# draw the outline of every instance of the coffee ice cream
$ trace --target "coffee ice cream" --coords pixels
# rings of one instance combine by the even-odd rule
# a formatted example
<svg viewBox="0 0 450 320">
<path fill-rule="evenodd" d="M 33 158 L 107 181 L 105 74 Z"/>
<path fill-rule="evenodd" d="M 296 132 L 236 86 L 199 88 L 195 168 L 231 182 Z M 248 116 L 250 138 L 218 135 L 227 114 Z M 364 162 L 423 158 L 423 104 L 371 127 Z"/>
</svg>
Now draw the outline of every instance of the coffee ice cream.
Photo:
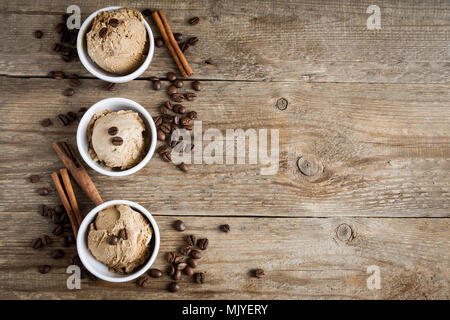
<svg viewBox="0 0 450 320">
<path fill-rule="evenodd" d="M 138 69 L 145 59 L 148 52 L 147 32 L 143 20 L 144 19 L 141 13 L 135 10 L 127 8 L 123 8 L 115 10 L 99 12 L 94 19 L 90 30 L 86 36 L 86 41 L 88 54 L 93 61 L 100 67 L 106 71 L 120 75 L 128 74 Z"/>
<path fill-rule="evenodd" d="M 108 207 L 98 213 L 94 223 L 90 224 L 88 236 L 88 247 L 90 251 L 95 258 L 109 267 L 110 271 L 122 274 L 129 273 L 147 261 L 151 252 L 150 244 L 152 237 L 152 229 L 149 222 L 144 216 L 127 205 L 120 204 Z"/>
<path fill-rule="evenodd" d="M 116 112 L 105 110 L 95 114 L 88 125 L 87 134 L 89 145 L 89 153 L 92 159 L 99 162 L 103 166 L 109 169 L 115 169 L 124 170 L 132 167 L 138 164 L 145 156 L 148 149 L 149 139 L 145 124 L 136 112 L 129 110 L 123 110 Z"/>
</svg>

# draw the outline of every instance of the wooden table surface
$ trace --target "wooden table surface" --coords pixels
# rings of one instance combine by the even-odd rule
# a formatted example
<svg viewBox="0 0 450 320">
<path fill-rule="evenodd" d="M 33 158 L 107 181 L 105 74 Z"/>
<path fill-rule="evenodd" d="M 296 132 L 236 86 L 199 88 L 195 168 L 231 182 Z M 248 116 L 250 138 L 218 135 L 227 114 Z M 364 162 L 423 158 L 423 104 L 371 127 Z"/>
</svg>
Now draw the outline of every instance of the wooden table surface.
<svg viewBox="0 0 450 320">
<path fill-rule="evenodd" d="M 101 99 L 116 96 L 130 98 L 140 103 L 153 115 L 166 97 L 165 90 L 153 91 L 147 77 L 177 70 L 166 48 L 156 48 L 150 67 L 141 78 L 119 86 L 116 92 L 105 91 L 104 82 L 95 78 L 85 70 L 79 61 L 64 63 L 51 49 L 57 37 L 53 29 L 72 1 L 43 0 L 35 1 L 1 1 L 0 9 L 0 298 L 39 299 L 43 298 L 136 299 L 403 299 L 448 299 L 450 271 L 450 1 L 444 1 L 297 1 L 117 1 L 113 4 L 137 8 L 162 8 L 175 31 L 201 40 L 185 54 L 195 73 L 191 80 L 200 79 L 204 86 L 198 100 L 187 105 L 199 113 L 204 129 L 278 129 L 280 137 L 279 170 L 276 175 L 260 175 L 260 165 L 194 164 L 187 175 L 155 156 L 145 168 L 131 177 L 113 178 L 88 171 L 105 201 L 121 198 L 139 202 L 154 214 L 161 230 L 161 249 L 155 265 L 164 269 L 164 254 L 183 244 L 183 235 L 170 227 L 175 218 L 184 220 L 190 233 L 210 238 L 210 245 L 198 270 L 207 271 L 208 282 L 200 286 L 184 277 L 178 294 L 167 293 L 168 277 L 153 280 L 147 289 L 138 288 L 135 283 L 115 284 L 84 279 L 81 290 L 68 290 L 66 268 L 77 249 L 69 247 L 63 260 L 50 259 L 50 250 L 59 247 L 58 240 L 48 248 L 34 250 L 29 246 L 33 238 L 51 232 L 52 223 L 38 214 L 39 204 L 56 205 L 59 201 L 49 175 L 62 166 L 51 146 L 52 141 L 65 140 L 75 146 L 76 124 L 64 127 L 56 123 L 50 128 L 40 127 L 39 120 L 90 105 Z M 47 76 L 52 69 L 80 75 L 83 83 L 72 97 L 62 96 L 69 80 L 53 80 Z M 366 9 L 371 3 L 381 7 L 381 30 L 368 30 Z M 381 289 L 369 290 L 366 284 L 368 266 L 380 267 Z M 83 19 L 95 10 L 111 4 L 105 0 L 79 1 Z M 84 214 L 95 206 L 77 187 L 76 193 Z M 298 170 L 297 161 L 300 156 L 317 169 L 307 176 Z M 253 278 L 249 272 L 256 267 L 267 271 L 264 279 Z M 45 276 L 37 272 L 37 265 L 52 264 L 53 270 Z M 289 103 L 285 110 L 276 109 L 276 101 L 284 97 Z M 38 196 L 36 188 L 47 186 L 51 192 L 47 197 Z M 30 174 L 40 174 L 42 180 L 34 185 L 27 181 Z M 202 19 L 198 26 L 189 26 L 187 20 L 195 15 Z M 230 223 L 231 233 L 219 232 L 218 225 Z M 39 28 L 45 33 L 42 39 L 34 39 L 33 32 Z"/>
</svg>

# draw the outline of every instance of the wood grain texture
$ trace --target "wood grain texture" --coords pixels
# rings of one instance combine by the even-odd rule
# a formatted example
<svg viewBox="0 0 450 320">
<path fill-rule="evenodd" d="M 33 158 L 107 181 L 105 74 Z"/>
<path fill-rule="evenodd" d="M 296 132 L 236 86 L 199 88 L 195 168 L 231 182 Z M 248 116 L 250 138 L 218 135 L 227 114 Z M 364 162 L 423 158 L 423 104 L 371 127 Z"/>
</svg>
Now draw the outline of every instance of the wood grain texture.
<svg viewBox="0 0 450 320">
<path fill-rule="evenodd" d="M 284 80 L 307 82 L 429 83 L 448 83 L 450 74 L 449 35 L 450 3 L 446 1 L 414 1 L 405 3 L 387 0 L 377 1 L 381 9 L 382 29 L 375 31 L 366 29 L 368 3 L 354 0 L 338 1 L 326 0 L 294 1 L 249 1 L 229 0 L 223 1 L 207 0 L 191 2 L 172 1 L 132 4 L 136 9 L 143 9 L 149 6 L 163 10 L 175 32 L 181 32 L 187 37 L 195 35 L 200 38 L 199 44 L 189 49 L 187 56 L 197 79 Z M 57 38 L 53 27 L 59 22 L 69 3 L 65 1 L 45 0 L 34 2 L 21 0 L 17 1 L 3 1 L 0 5 L 0 28 L 7 31 L 0 34 L 0 74 L 27 76 L 47 76 L 49 67 L 89 75 L 79 63 L 66 64 L 53 54 L 52 47 Z M 145 77 L 155 74 L 165 74 L 168 68 L 176 68 L 166 48 L 156 49 L 153 61 Z M 79 1 L 83 19 L 97 9 L 112 5 L 108 0 Z M 191 16 L 199 16 L 202 23 L 193 27 L 186 23 Z M 33 39 L 33 32 L 37 29 L 43 30 L 45 34 L 41 40 Z M 131 6 L 129 1 L 115 1 L 115 5 Z M 206 59 L 211 59 L 215 65 L 204 65 Z M 157 28 L 152 24 L 153 31 L 157 34 Z"/>
<path fill-rule="evenodd" d="M 441 217 L 449 215 L 450 124 L 449 85 L 319 84 L 296 84 L 288 82 L 261 83 L 207 82 L 197 101 L 184 103 L 188 108 L 196 110 L 203 121 L 203 131 L 215 127 L 225 134 L 226 129 L 266 128 L 279 130 L 280 152 L 280 167 L 277 175 L 260 175 L 260 169 L 266 165 L 233 164 L 192 165 L 189 174 L 184 175 L 171 164 L 164 163 L 156 155 L 145 168 L 132 177 L 112 178 L 89 172 L 104 201 L 116 199 L 119 193 L 123 198 L 139 202 L 157 214 L 169 215 L 183 213 L 201 215 L 308 216 Z M 0 83 L 2 90 L 0 142 L 2 146 L 0 164 L 2 172 L 0 188 L 2 211 L 33 211 L 41 198 L 26 179 L 31 173 L 42 173 L 42 184 L 50 186 L 49 174 L 62 165 L 51 147 L 52 141 L 67 140 L 76 149 L 75 136 L 76 124 L 63 128 L 56 122 L 51 128 L 42 128 L 39 123 L 41 119 L 91 105 L 103 98 L 117 96 L 131 98 L 145 106 L 152 115 L 158 114 L 156 110 L 166 98 L 165 90 L 153 91 L 149 81 L 137 81 L 119 86 L 115 93 L 102 89 L 103 83 L 97 80 L 83 80 L 75 95 L 69 98 L 61 95 L 69 80 L 29 79 L 15 79 L 3 77 Z M 296 166 L 300 156 L 322 168 L 311 176 L 302 175 Z M 282 96 L 289 101 L 288 109 L 281 111 L 274 104 Z M 80 203 L 85 206 L 92 204 L 80 191 Z M 21 194 L 9 191 L 12 184 Z M 49 197 L 56 200 L 56 192 Z M 21 200 L 17 207 L 18 196 Z"/>
<path fill-rule="evenodd" d="M 30 249 L 31 234 L 48 233 L 50 222 L 41 216 L 15 212 L 2 214 L 1 233 L 3 237 L 0 249 L 0 298 L 69 299 L 187 299 L 348 299 L 449 299 L 450 243 L 448 237 L 449 224 L 448 219 L 414 219 L 332 218 L 327 219 L 305 218 L 286 219 L 282 218 L 217 218 L 180 216 L 176 217 L 156 216 L 161 232 L 161 248 L 155 266 L 165 270 L 165 253 L 175 250 L 184 243 L 183 237 L 186 232 L 208 237 L 210 241 L 209 249 L 204 252 L 197 270 L 207 272 L 207 283 L 200 286 L 186 276 L 179 282 L 182 289 L 178 294 L 169 293 L 166 288 L 170 280 L 166 275 L 160 279 L 152 279 L 148 289 L 139 288 L 135 283 L 114 284 L 98 281 L 82 280 L 82 290 L 68 290 L 66 286 L 66 270 L 75 248 L 64 249 L 67 255 L 61 260 L 53 260 L 49 257 L 52 248 L 58 247 L 58 242 L 39 250 Z M 380 268 L 381 290 L 367 290 L 367 266 L 376 265 Z M 339 240 L 335 230 L 344 222 L 352 229 L 352 237 L 348 242 Z M 171 225 L 176 218 L 184 219 L 188 229 L 182 233 L 174 230 Z M 48 274 L 42 275 L 37 272 L 37 264 L 49 263 L 55 268 Z M 251 269 L 262 268 L 267 272 L 264 280 L 251 277 Z M 223 223 L 230 223 L 232 231 L 224 234 L 217 227 Z M 28 225 L 28 232 L 23 234 L 23 223 Z"/>
</svg>

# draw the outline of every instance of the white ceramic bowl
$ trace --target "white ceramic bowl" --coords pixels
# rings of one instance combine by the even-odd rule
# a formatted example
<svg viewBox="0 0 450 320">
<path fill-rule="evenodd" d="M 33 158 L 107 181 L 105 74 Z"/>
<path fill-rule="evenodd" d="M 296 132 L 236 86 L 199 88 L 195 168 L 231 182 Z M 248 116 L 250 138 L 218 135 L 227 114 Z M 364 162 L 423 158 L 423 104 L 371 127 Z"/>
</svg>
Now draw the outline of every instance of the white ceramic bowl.
<svg viewBox="0 0 450 320">
<path fill-rule="evenodd" d="M 112 200 L 99 205 L 89 212 L 83 220 L 78 232 L 77 241 L 77 248 L 78 254 L 83 264 L 92 274 L 101 279 L 111 282 L 125 282 L 130 281 L 139 277 L 147 271 L 153 264 L 157 256 L 160 245 L 160 235 L 158 226 L 155 220 L 148 210 L 135 202 L 124 200 Z M 120 274 L 109 271 L 107 266 L 94 258 L 88 248 L 87 241 L 89 226 L 95 219 L 98 212 L 110 206 L 119 204 L 125 204 L 138 211 L 146 217 L 151 224 L 153 231 L 152 242 L 154 245 L 153 251 L 150 256 L 148 261 L 136 271 L 130 274 Z"/>
<path fill-rule="evenodd" d="M 143 168 L 150 160 L 154 153 L 157 141 L 156 140 L 157 135 L 156 131 L 156 127 L 152 118 L 145 108 L 133 100 L 122 98 L 108 98 L 100 101 L 95 104 L 88 109 L 80 120 L 77 131 L 77 146 L 80 154 L 85 162 L 94 170 L 102 174 L 109 176 L 124 176 L 132 174 Z M 151 133 L 150 144 L 148 152 L 141 162 L 131 168 L 121 171 L 113 171 L 107 169 L 92 159 L 88 152 L 89 148 L 89 144 L 87 136 L 87 128 L 94 114 L 100 111 L 106 110 L 106 109 L 111 111 L 130 110 L 137 112 L 143 121 L 147 129 Z"/>
<path fill-rule="evenodd" d="M 77 50 L 80 61 L 89 72 L 98 78 L 108 82 L 119 83 L 128 82 L 138 77 L 145 72 L 145 71 L 149 66 L 153 56 L 154 50 L 154 38 L 150 27 L 144 17 L 143 23 L 144 22 L 147 32 L 149 44 L 149 50 L 146 58 L 142 65 L 138 69 L 131 73 L 126 75 L 116 75 L 106 71 L 99 67 L 89 56 L 87 50 L 85 38 L 86 32 L 91 24 L 92 21 L 99 12 L 119 9 L 120 7 L 114 6 L 116 7 L 107 7 L 96 11 L 89 16 L 84 22 L 80 28 L 77 39 Z"/>
</svg>

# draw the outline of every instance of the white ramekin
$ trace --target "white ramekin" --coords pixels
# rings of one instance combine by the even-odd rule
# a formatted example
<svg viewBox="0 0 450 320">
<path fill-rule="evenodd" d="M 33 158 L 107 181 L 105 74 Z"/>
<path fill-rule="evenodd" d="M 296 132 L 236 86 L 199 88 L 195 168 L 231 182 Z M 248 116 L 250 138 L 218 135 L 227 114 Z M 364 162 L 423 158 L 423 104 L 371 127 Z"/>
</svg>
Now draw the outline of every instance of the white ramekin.
<svg viewBox="0 0 450 320">
<path fill-rule="evenodd" d="M 109 11 L 118 9 L 122 7 L 115 6 L 113 7 L 108 7 L 100 9 L 91 14 L 83 23 L 79 31 L 77 39 L 77 49 L 79 58 L 81 62 L 88 71 L 95 76 L 100 79 L 108 82 L 119 83 L 129 82 L 144 73 L 149 66 L 153 56 L 154 50 L 154 38 L 150 27 L 145 18 L 143 19 L 147 32 L 149 43 L 149 50 L 146 58 L 142 65 L 138 69 L 131 73 L 126 75 L 116 75 L 106 71 L 101 68 L 94 62 L 90 58 L 87 51 L 85 38 L 87 29 L 88 29 L 92 21 L 100 11 Z"/>
<path fill-rule="evenodd" d="M 104 175 L 117 177 L 130 175 L 142 169 L 150 160 L 154 153 L 157 141 L 156 140 L 157 135 L 156 131 L 156 127 L 152 118 L 145 108 L 133 100 L 118 97 L 114 98 L 109 98 L 101 100 L 88 109 L 80 120 L 77 131 L 77 146 L 80 154 L 85 162 L 94 170 Z M 87 128 L 94 114 L 104 110 L 116 111 L 123 110 L 132 110 L 138 113 L 147 128 L 151 134 L 148 151 L 146 155 L 139 164 L 133 167 L 122 171 L 113 171 L 107 169 L 92 159 L 88 152 L 89 148 L 89 144 L 87 136 Z"/>
<path fill-rule="evenodd" d="M 83 220 L 78 232 L 77 239 L 77 251 L 83 265 L 93 274 L 97 277 L 106 281 L 113 282 L 125 282 L 130 281 L 139 277 L 147 271 L 153 264 L 157 256 L 160 245 L 160 235 L 158 226 L 155 220 L 148 210 L 135 202 L 124 200 L 112 200 L 99 205 L 89 212 Z M 95 219 L 98 212 L 110 206 L 120 204 L 127 205 L 143 214 L 150 221 L 153 231 L 152 237 L 154 240 L 154 248 L 148 261 L 140 268 L 137 271 L 130 274 L 121 274 L 110 272 L 107 266 L 94 258 L 88 248 L 87 240 L 88 236 L 89 226 Z"/>
</svg>

